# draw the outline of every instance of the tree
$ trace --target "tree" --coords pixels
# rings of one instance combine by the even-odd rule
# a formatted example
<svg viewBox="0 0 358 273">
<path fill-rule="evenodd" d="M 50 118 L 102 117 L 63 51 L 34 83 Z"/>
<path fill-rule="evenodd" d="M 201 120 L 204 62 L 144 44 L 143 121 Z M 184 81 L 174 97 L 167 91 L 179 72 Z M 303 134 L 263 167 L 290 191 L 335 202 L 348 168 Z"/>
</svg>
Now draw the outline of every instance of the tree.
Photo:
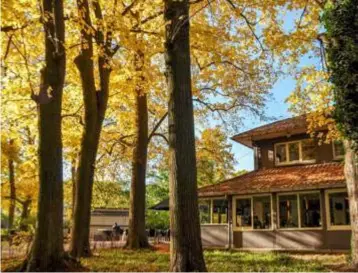
<svg viewBox="0 0 358 273">
<path fill-rule="evenodd" d="M 235 161 L 233 153 L 231 151 L 232 145 L 228 141 L 227 136 L 223 130 L 218 127 L 210 128 L 204 129 L 202 133 L 200 138 L 196 142 L 197 152 L 196 154 L 197 158 L 197 162 L 198 182 L 199 186 L 204 186 L 216 183 L 223 180 L 233 176 L 234 172 L 234 167 Z"/>
<path fill-rule="evenodd" d="M 62 159 L 61 120 L 61 111 L 62 97 L 65 75 L 65 68 L 66 58 L 64 45 L 65 41 L 65 27 L 63 1 L 43 0 L 42 5 L 43 10 L 41 16 L 44 30 L 45 46 L 45 65 L 41 71 L 41 82 L 38 95 L 32 94 L 33 99 L 37 102 L 38 110 L 39 148 L 38 147 L 39 161 L 39 175 L 40 185 L 38 205 L 37 224 L 34 241 L 33 242 L 31 252 L 28 258 L 27 267 L 27 271 L 55 271 L 64 267 L 63 261 L 64 257 L 63 238 L 63 194 Z"/>
<path fill-rule="evenodd" d="M 137 75 L 138 81 L 136 89 L 135 102 L 136 111 L 135 124 L 136 124 L 135 141 L 135 146 L 133 151 L 132 168 L 132 178 L 130 196 L 129 232 L 126 246 L 132 249 L 149 247 L 145 226 L 145 208 L 146 202 L 145 193 L 146 185 L 145 187 L 146 176 L 148 145 L 148 115 L 147 96 L 145 92 L 141 87 L 141 83 L 144 79 L 143 75 Z M 142 72 L 144 63 L 144 55 L 142 51 L 139 50 L 135 53 L 134 64 L 136 72 L 140 74 Z"/>
<path fill-rule="evenodd" d="M 150 182 L 147 186 L 146 193 L 147 191 L 147 208 L 149 208 L 169 198 L 169 173 L 167 168 L 159 168 L 154 172 L 149 174 Z M 169 211 L 159 211 L 147 209 L 146 215 L 146 224 L 147 228 L 156 229 L 169 229 Z"/>
<path fill-rule="evenodd" d="M 112 48 L 112 30 L 110 26 L 106 32 L 103 28 L 103 15 L 99 1 L 93 1 L 93 11 L 97 20 L 97 27 L 95 30 L 92 24 L 89 2 L 86 0 L 79 0 L 77 1 L 81 39 L 81 47 L 80 54 L 76 57 L 74 61 L 80 74 L 83 92 L 84 108 L 85 113 L 84 122 L 84 128 L 82 137 L 75 190 L 75 207 L 70 252 L 73 257 L 91 256 L 89 240 L 91 202 L 96 160 L 102 126 L 106 112 L 109 94 L 109 86 L 111 69 L 110 64 L 111 59 L 118 49 L 118 47 Z M 94 51 L 93 38 L 96 38 L 96 42 L 99 49 L 98 59 L 99 87 L 98 92 L 96 89 L 94 59 Z"/>
<path fill-rule="evenodd" d="M 166 75 L 169 101 L 168 105 L 169 131 L 170 200 L 170 217 L 171 245 L 170 252 L 171 260 L 170 271 L 206 271 L 205 263 L 202 250 L 197 193 L 194 123 L 191 83 L 190 62 L 189 33 L 189 1 L 178 1 L 164 0 L 165 36 L 165 59 Z"/>
<path fill-rule="evenodd" d="M 18 150 L 19 150 L 13 138 L 9 140 L 2 140 L 1 144 L 1 148 L 4 154 L 6 155 L 8 164 L 7 166 L 8 168 L 8 179 L 10 187 L 10 194 L 8 197 L 10 201 L 9 202 L 8 224 L 8 228 L 10 231 L 13 227 L 15 215 L 16 203 L 17 195 L 16 197 L 15 175 L 15 161 L 18 157 Z"/>
<path fill-rule="evenodd" d="M 339 129 L 345 138 L 345 147 L 346 151 L 345 160 L 345 175 L 349 200 L 352 232 L 351 255 L 353 266 L 358 269 L 358 131 L 357 127 L 358 121 L 358 25 L 358 2 L 355 0 L 341 0 L 339 1 L 333 1 L 326 4 L 323 16 L 323 22 L 326 30 L 325 39 L 327 39 L 326 48 L 328 69 L 330 74 L 330 80 L 333 86 L 334 102 L 334 109 L 333 116 Z"/>
</svg>

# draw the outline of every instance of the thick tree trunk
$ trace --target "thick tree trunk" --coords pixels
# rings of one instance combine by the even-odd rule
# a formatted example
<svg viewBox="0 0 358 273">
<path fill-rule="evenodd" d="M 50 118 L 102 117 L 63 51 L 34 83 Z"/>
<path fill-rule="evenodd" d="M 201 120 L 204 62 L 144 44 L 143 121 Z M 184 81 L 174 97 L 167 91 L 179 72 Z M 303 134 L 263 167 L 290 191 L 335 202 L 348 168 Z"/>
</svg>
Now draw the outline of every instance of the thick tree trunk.
<svg viewBox="0 0 358 273">
<path fill-rule="evenodd" d="M 344 166 L 349 201 L 350 213 L 350 217 L 352 230 L 351 245 L 351 253 L 352 263 L 355 268 L 358 269 L 358 157 L 356 152 L 352 148 L 352 142 L 345 139 L 345 148 L 346 152 L 345 157 L 345 168 Z"/>
<path fill-rule="evenodd" d="M 171 263 L 170 267 L 171 271 L 206 271 L 205 261 L 203 257 L 198 206 L 195 148 L 194 124 L 191 83 L 190 60 L 189 33 L 189 0 L 179 1 L 165 0 L 165 6 L 164 15 L 166 24 L 165 51 L 166 72 L 169 100 L 168 112 L 169 122 L 170 181 L 170 223 L 171 245 L 170 249 Z"/>
<path fill-rule="evenodd" d="M 16 194 L 15 179 L 14 160 L 10 157 L 8 161 L 9 174 L 10 192 L 10 198 L 9 203 L 10 201 L 9 210 L 9 223 L 8 228 L 9 230 L 13 228 L 14 219 L 15 215 L 16 201 Z"/>
<path fill-rule="evenodd" d="M 43 0 L 43 10 L 44 14 L 51 14 L 54 16 L 43 16 L 45 35 L 45 46 L 46 50 L 45 59 L 45 67 L 42 71 L 42 79 L 39 95 L 35 97 L 38 103 L 38 107 L 39 117 L 38 121 L 39 135 L 39 177 L 40 185 L 39 189 L 37 223 L 34 240 L 27 264 L 27 271 L 52 271 L 61 270 L 63 266 L 64 251 L 63 244 L 63 181 L 62 158 L 61 118 L 62 95 L 65 73 L 65 52 L 64 47 L 65 31 L 63 11 L 63 1 Z M 48 91 L 52 93 L 48 97 Z"/>
<path fill-rule="evenodd" d="M 92 26 L 88 0 L 77 0 L 79 14 L 86 25 L 81 30 L 81 53 L 75 58 L 75 63 L 80 73 L 82 86 L 85 112 L 85 124 L 81 144 L 81 149 L 77 173 L 76 182 L 75 209 L 74 210 L 72 236 L 70 250 L 71 256 L 77 258 L 91 255 L 90 244 L 90 219 L 92 195 L 96 158 L 102 126 L 108 101 L 109 85 L 110 74 L 109 61 L 110 55 L 106 46 L 106 55 L 98 56 L 98 66 L 100 82 L 100 90 L 96 92 L 93 56 L 93 38 L 92 33 L 88 31 L 88 26 Z M 98 38 L 97 42 L 101 47 L 105 45 L 104 36 L 100 30 L 97 34 Z M 99 4 L 98 2 L 93 2 L 96 16 L 102 17 Z M 109 40 L 107 46 L 110 47 L 111 43 Z"/>
<path fill-rule="evenodd" d="M 143 91 L 141 87 L 141 83 L 139 83 L 136 92 L 136 115 L 135 119 L 136 135 L 135 146 L 133 151 L 132 168 L 132 176 L 130 196 L 129 230 L 129 233 L 126 246 L 131 249 L 145 248 L 149 246 L 145 227 L 146 183 L 147 150 L 148 148 L 148 115 L 147 96 Z M 143 54 L 138 51 L 136 58 L 136 69 L 140 74 L 143 64 Z M 145 80 L 140 75 L 141 81 Z"/>
<path fill-rule="evenodd" d="M 80 154 L 76 180 L 75 207 L 74 213 L 71 246 L 70 254 L 74 257 L 82 257 L 91 255 L 89 239 L 90 219 L 93 180 L 94 176 L 96 155 L 97 153 L 100 132 L 98 126 L 97 105 L 95 84 L 94 77 L 94 69 L 92 57 L 93 53 L 87 54 L 86 49 L 76 58 L 75 62 L 80 72 L 81 76 L 82 85 L 85 104 L 85 124 L 81 142 L 81 150 Z"/>
</svg>

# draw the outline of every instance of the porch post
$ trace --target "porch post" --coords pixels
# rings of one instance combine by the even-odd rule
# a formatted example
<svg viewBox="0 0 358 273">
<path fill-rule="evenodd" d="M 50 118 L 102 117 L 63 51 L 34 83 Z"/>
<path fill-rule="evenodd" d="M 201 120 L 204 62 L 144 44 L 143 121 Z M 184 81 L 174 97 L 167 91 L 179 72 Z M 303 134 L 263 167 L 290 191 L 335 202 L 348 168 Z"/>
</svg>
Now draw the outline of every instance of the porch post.
<svg viewBox="0 0 358 273">
<path fill-rule="evenodd" d="M 233 233 L 232 226 L 232 197 L 231 195 L 227 195 L 228 205 L 228 238 L 228 244 L 227 249 L 231 249 L 232 247 L 232 240 L 233 236 L 232 231 Z"/>
</svg>

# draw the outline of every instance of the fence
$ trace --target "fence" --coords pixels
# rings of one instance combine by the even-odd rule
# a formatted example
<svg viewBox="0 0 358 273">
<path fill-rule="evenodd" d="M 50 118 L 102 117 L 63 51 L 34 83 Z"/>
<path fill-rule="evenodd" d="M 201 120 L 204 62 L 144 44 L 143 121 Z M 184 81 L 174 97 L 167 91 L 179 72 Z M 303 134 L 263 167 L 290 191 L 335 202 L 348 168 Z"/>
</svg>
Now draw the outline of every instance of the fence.
<svg viewBox="0 0 358 273">
<path fill-rule="evenodd" d="M 91 250 L 95 251 L 98 249 L 121 248 L 125 245 L 128 236 L 128 232 L 124 232 L 118 235 L 114 234 L 111 230 L 111 232 L 104 235 L 99 235 L 101 234 L 95 232 L 90 235 L 90 242 Z M 17 242 L 16 244 L 10 239 L 5 240 L 1 241 L 1 259 L 8 259 L 18 257 L 25 257 L 28 252 L 31 248 L 31 240 L 27 240 L 22 242 Z M 169 232 L 164 230 L 155 230 L 152 232 L 147 232 L 149 243 L 154 245 L 157 244 L 168 244 L 170 241 Z M 70 235 L 66 232 L 64 239 L 64 247 L 67 252 L 70 246 Z"/>
</svg>

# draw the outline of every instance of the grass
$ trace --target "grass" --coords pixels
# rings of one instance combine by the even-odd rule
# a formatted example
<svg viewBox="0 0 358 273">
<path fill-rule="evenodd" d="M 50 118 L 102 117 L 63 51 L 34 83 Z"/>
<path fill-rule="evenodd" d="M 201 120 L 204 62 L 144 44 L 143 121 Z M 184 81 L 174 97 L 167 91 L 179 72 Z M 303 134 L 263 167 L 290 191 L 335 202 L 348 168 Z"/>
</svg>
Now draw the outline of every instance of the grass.
<svg viewBox="0 0 358 273">
<path fill-rule="evenodd" d="M 293 272 L 315 272 L 330 271 L 328 266 L 333 255 L 327 255 L 322 259 L 300 259 L 301 256 L 295 257 L 289 254 L 269 252 L 259 253 L 255 253 L 232 251 L 217 251 L 205 251 L 204 253 L 208 271 L 213 272 Z M 139 271 L 159 272 L 168 271 L 169 267 L 169 254 L 167 253 L 145 250 L 138 251 L 120 250 L 100 250 L 95 257 L 87 258 L 81 261 L 82 265 L 91 271 Z"/>
<path fill-rule="evenodd" d="M 240 271 L 253 272 L 293 272 L 304 272 L 343 271 L 346 264 L 346 255 L 322 254 L 290 254 L 270 252 L 246 252 L 215 250 L 208 250 L 204 252 L 208 272 L 236 272 Z M 169 253 L 166 251 L 159 251 L 147 250 L 133 251 L 121 249 L 103 249 L 96 251 L 92 257 L 81 259 L 82 266 L 81 271 L 91 271 L 95 272 L 102 271 L 122 272 L 127 271 L 146 272 L 159 272 L 168 271 L 169 267 Z M 2 261 L 2 269 L 10 268 L 16 264 L 15 260 L 9 261 Z"/>
</svg>

